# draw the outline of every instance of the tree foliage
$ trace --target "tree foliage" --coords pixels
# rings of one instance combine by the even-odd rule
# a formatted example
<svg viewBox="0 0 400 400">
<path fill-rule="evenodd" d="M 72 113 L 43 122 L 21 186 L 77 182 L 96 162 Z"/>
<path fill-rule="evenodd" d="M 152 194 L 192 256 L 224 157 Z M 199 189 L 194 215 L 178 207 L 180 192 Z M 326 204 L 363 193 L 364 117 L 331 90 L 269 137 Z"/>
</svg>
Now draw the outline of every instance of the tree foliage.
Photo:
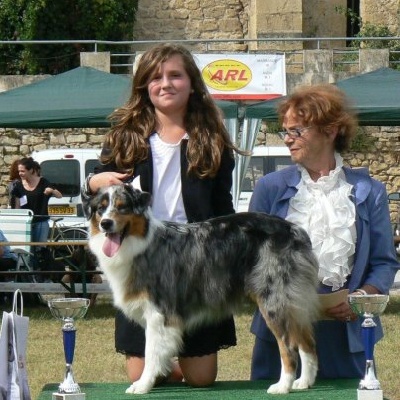
<svg viewBox="0 0 400 400">
<path fill-rule="evenodd" d="M 360 38 L 357 40 L 352 40 L 350 43 L 350 47 L 357 48 L 362 48 L 381 49 L 388 48 L 390 51 L 389 61 L 398 69 L 400 68 L 399 59 L 400 61 L 400 45 L 398 40 L 383 39 L 385 38 L 394 37 L 397 35 L 389 29 L 389 27 L 383 24 L 375 24 L 368 22 L 364 22 L 360 16 L 352 10 L 350 8 L 346 9 L 343 7 L 339 6 L 335 7 L 337 12 L 344 15 L 349 18 L 352 24 L 358 24 L 360 31 L 353 37 Z M 369 39 L 362 40 L 362 38 L 383 38 L 380 40 L 367 40 Z"/>
<path fill-rule="evenodd" d="M 138 0 L 0 0 L 0 39 L 6 41 L 31 40 L 100 40 L 117 41 L 132 40 L 135 15 Z M 0 49 L 0 74 L 39 74 L 43 73 L 56 74 L 79 66 L 79 52 L 84 51 L 93 51 L 94 44 L 76 44 L 1 44 Z M 118 52 L 125 50 L 119 47 Z"/>
</svg>

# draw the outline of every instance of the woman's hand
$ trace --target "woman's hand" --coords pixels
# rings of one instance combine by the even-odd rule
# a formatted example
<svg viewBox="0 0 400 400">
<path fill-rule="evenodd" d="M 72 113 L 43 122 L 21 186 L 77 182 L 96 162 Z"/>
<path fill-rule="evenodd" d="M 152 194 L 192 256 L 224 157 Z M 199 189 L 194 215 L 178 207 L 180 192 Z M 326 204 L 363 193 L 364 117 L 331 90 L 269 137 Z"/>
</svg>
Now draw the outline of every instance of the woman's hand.
<svg viewBox="0 0 400 400">
<path fill-rule="evenodd" d="M 325 314 L 330 317 L 341 321 L 348 322 L 355 321 L 357 318 L 357 314 L 353 313 L 348 302 L 343 302 L 336 306 L 325 310 Z M 363 287 L 351 293 L 351 295 L 380 294 L 379 290 L 375 287 L 371 285 L 364 285 Z"/>
<path fill-rule="evenodd" d="M 95 194 L 102 187 L 106 187 L 108 186 L 122 184 L 124 180 L 130 177 L 130 175 L 121 173 L 113 172 L 103 172 L 94 175 L 90 178 L 89 183 L 89 188 L 91 193 Z"/>
<path fill-rule="evenodd" d="M 348 302 L 343 302 L 333 307 L 329 308 L 325 310 L 325 315 L 334 319 L 345 322 L 349 322 L 354 321 L 358 318 L 356 314 L 352 312 L 352 311 Z"/>
</svg>

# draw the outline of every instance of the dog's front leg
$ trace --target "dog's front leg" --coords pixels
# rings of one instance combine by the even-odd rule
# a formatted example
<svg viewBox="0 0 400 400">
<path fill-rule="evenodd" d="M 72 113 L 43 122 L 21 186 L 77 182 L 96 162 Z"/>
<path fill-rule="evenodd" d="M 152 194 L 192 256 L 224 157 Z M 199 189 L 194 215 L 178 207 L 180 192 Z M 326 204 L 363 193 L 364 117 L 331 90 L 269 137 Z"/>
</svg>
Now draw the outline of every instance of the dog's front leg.
<svg viewBox="0 0 400 400">
<path fill-rule="evenodd" d="M 146 335 L 145 358 L 145 366 L 141 378 L 130 386 L 126 391 L 126 393 L 142 394 L 147 393 L 152 389 L 155 384 L 157 378 L 163 376 L 167 376 L 170 372 L 172 364 L 171 363 L 172 357 L 177 356 L 182 344 L 182 330 L 176 325 L 165 325 L 165 319 L 163 315 L 153 310 L 150 315 L 146 319 Z"/>
</svg>

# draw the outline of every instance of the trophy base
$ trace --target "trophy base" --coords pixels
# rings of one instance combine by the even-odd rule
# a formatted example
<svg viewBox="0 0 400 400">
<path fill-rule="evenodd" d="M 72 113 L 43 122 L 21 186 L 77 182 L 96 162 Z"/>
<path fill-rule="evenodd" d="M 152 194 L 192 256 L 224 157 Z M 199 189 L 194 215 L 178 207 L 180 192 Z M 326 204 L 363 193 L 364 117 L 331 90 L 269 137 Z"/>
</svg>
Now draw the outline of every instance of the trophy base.
<svg viewBox="0 0 400 400">
<path fill-rule="evenodd" d="M 369 390 L 365 389 L 358 389 L 357 392 L 357 400 L 383 400 L 383 391 L 380 389 Z"/>
<path fill-rule="evenodd" d="M 52 400 L 85 400 L 85 393 L 60 393 L 56 392 L 52 394 Z"/>
</svg>

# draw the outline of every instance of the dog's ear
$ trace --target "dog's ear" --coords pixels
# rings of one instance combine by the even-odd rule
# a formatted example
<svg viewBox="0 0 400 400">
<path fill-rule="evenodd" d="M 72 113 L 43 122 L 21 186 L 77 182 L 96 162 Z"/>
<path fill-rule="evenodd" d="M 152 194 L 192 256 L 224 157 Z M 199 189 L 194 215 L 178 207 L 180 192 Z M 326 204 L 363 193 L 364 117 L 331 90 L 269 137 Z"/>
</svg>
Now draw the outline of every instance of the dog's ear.
<svg viewBox="0 0 400 400">
<path fill-rule="evenodd" d="M 151 200 L 151 194 L 147 192 L 144 192 L 138 189 L 133 188 L 132 185 L 128 184 L 124 184 L 125 189 L 129 195 L 131 199 L 133 207 L 137 209 L 137 213 L 143 213 L 150 206 Z"/>
<path fill-rule="evenodd" d="M 136 189 L 135 191 L 137 192 L 136 194 L 138 195 L 136 203 L 135 202 L 137 213 L 139 214 L 143 214 L 147 211 L 150 206 L 152 197 L 150 193 L 146 192 L 142 192 Z"/>
<path fill-rule="evenodd" d="M 151 200 L 152 197 L 150 193 L 146 192 L 141 192 L 140 196 L 140 200 L 142 205 L 144 208 L 148 208 L 150 206 Z"/>
<path fill-rule="evenodd" d="M 91 218 L 95 211 L 91 204 L 92 200 L 92 197 L 88 195 L 86 191 L 85 191 L 83 187 L 81 190 L 81 196 L 83 212 L 87 220 L 88 220 Z"/>
</svg>

